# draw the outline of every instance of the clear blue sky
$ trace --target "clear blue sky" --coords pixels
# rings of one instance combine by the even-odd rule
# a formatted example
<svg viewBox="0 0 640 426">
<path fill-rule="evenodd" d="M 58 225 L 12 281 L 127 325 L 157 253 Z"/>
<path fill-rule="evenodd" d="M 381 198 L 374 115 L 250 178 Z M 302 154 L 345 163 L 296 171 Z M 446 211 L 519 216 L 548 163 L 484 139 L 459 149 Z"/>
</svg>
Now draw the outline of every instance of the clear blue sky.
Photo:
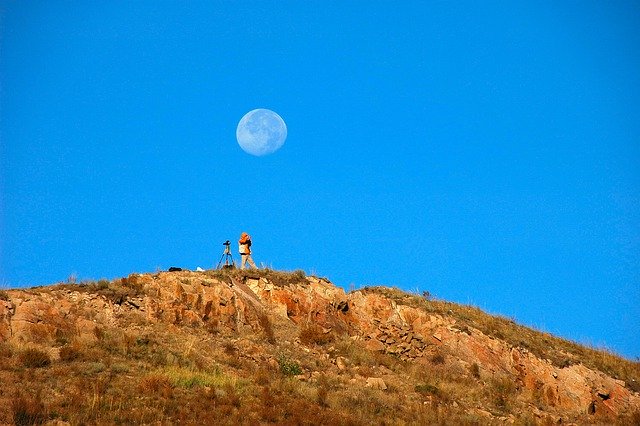
<svg viewBox="0 0 640 426">
<path fill-rule="evenodd" d="M 346 288 L 377 284 L 430 293 L 441 299 L 470 304 L 582 343 L 605 347 L 634 359 L 640 355 L 640 3 L 632 1 L 431 2 L 415 1 L 141 1 L 5 1 L 0 1 L 0 236 L 0 287 L 22 287 L 65 281 L 72 273 L 80 279 L 113 278 L 175 266 L 212 268 L 218 261 L 226 238 L 235 242 L 243 230 L 253 235 L 254 260 L 276 269 L 304 271 L 326 277 Z M 287 123 L 288 137 L 284 146 L 271 156 L 253 157 L 241 150 L 234 137 L 239 118 L 254 108 L 274 109 Z"/>
</svg>

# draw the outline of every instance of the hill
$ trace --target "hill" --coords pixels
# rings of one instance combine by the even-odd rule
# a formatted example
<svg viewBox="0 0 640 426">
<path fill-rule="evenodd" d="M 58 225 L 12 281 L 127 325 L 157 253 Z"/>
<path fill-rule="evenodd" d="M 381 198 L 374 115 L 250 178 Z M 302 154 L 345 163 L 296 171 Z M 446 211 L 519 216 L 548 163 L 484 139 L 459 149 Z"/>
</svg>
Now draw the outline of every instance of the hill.
<svg viewBox="0 0 640 426">
<path fill-rule="evenodd" d="M 640 424 L 640 364 L 524 327 L 506 318 L 488 315 L 477 309 L 383 287 L 369 287 L 347 293 L 325 279 L 294 272 L 225 270 L 198 272 L 189 271 L 136 274 L 117 280 L 0 291 L 0 424 L 354 424 Z"/>
</svg>

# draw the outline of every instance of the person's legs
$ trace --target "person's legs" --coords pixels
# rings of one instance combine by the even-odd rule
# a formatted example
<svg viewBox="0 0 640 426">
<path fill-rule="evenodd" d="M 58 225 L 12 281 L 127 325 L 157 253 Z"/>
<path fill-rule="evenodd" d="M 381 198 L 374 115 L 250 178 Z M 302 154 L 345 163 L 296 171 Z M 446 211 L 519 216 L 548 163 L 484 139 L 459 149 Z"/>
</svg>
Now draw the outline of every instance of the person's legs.
<svg viewBox="0 0 640 426">
<path fill-rule="evenodd" d="M 247 255 L 246 257 L 249 264 L 252 268 L 257 269 L 257 268 L 251 256 L 252 255 Z"/>
<path fill-rule="evenodd" d="M 245 267 L 245 266 L 248 256 L 249 255 L 241 254 L 241 265 L 240 269 L 244 269 Z"/>
</svg>

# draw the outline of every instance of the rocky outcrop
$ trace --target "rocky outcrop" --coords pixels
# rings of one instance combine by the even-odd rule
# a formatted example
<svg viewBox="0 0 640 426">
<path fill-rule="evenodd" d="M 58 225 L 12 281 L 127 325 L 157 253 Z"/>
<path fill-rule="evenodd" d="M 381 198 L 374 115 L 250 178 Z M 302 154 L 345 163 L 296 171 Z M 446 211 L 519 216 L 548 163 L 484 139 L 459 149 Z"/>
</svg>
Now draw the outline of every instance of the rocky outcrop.
<svg viewBox="0 0 640 426">
<path fill-rule="evenodd" d="M 111 284 L 89 288 L 78 285 L 53 286 L 41 289 L 5 291 L 8 300 L 0 300 L 0 341 L 56 345 L 73 338 L 91 341 L 104 327 L 122 327 L 133 322 L 230 330 L 239 332 L 246 328 L 258 331 L 265 329 L 265 318 L 295 327 L 305 324 L 319 325 L 324 333 L 348 336 L 368 350 L 392 355 L 403 361 L 418 363 L 446 363 L 487 380 L 501 376 L 513 382 L 522 396 L 553 413 L 616 415 L 640 408 L 640 395 L 627 388 L 624 383 L 578 363 L 561 368 L 521 347 L 514 347 L 506 342 L 484 334 L 480 330 L 458 323 L 455 318 L 400 303 L 382 294 L 362 291 L 346 293 L 326 280 L 313 277 L 301 277 L 297 280 L 281 282 L 264 274 L 227 275 L 203 272 L 182 271 L 156 274 L 135 274 Z M 378 389 L 387 389 L 384 379 L 370 378 L 365 385 Z M 345 371 L 349 362 L 339 356 L 334 362 L 338 371 Z"/>
</svg>

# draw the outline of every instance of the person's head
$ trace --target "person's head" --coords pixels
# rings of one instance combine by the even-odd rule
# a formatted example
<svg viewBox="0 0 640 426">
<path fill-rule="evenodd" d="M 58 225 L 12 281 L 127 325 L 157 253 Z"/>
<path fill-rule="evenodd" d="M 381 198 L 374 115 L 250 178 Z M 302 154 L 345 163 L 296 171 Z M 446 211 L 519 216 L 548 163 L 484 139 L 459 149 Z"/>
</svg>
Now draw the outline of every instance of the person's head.
<svg viewBox="0 0 640 426">
<path fill-rule="evenodd" d="M 246 232 L 242 232 L 241 237 L 241 238 L 245 238 L 249 236 L 248 235 Z"/>
</svg>

